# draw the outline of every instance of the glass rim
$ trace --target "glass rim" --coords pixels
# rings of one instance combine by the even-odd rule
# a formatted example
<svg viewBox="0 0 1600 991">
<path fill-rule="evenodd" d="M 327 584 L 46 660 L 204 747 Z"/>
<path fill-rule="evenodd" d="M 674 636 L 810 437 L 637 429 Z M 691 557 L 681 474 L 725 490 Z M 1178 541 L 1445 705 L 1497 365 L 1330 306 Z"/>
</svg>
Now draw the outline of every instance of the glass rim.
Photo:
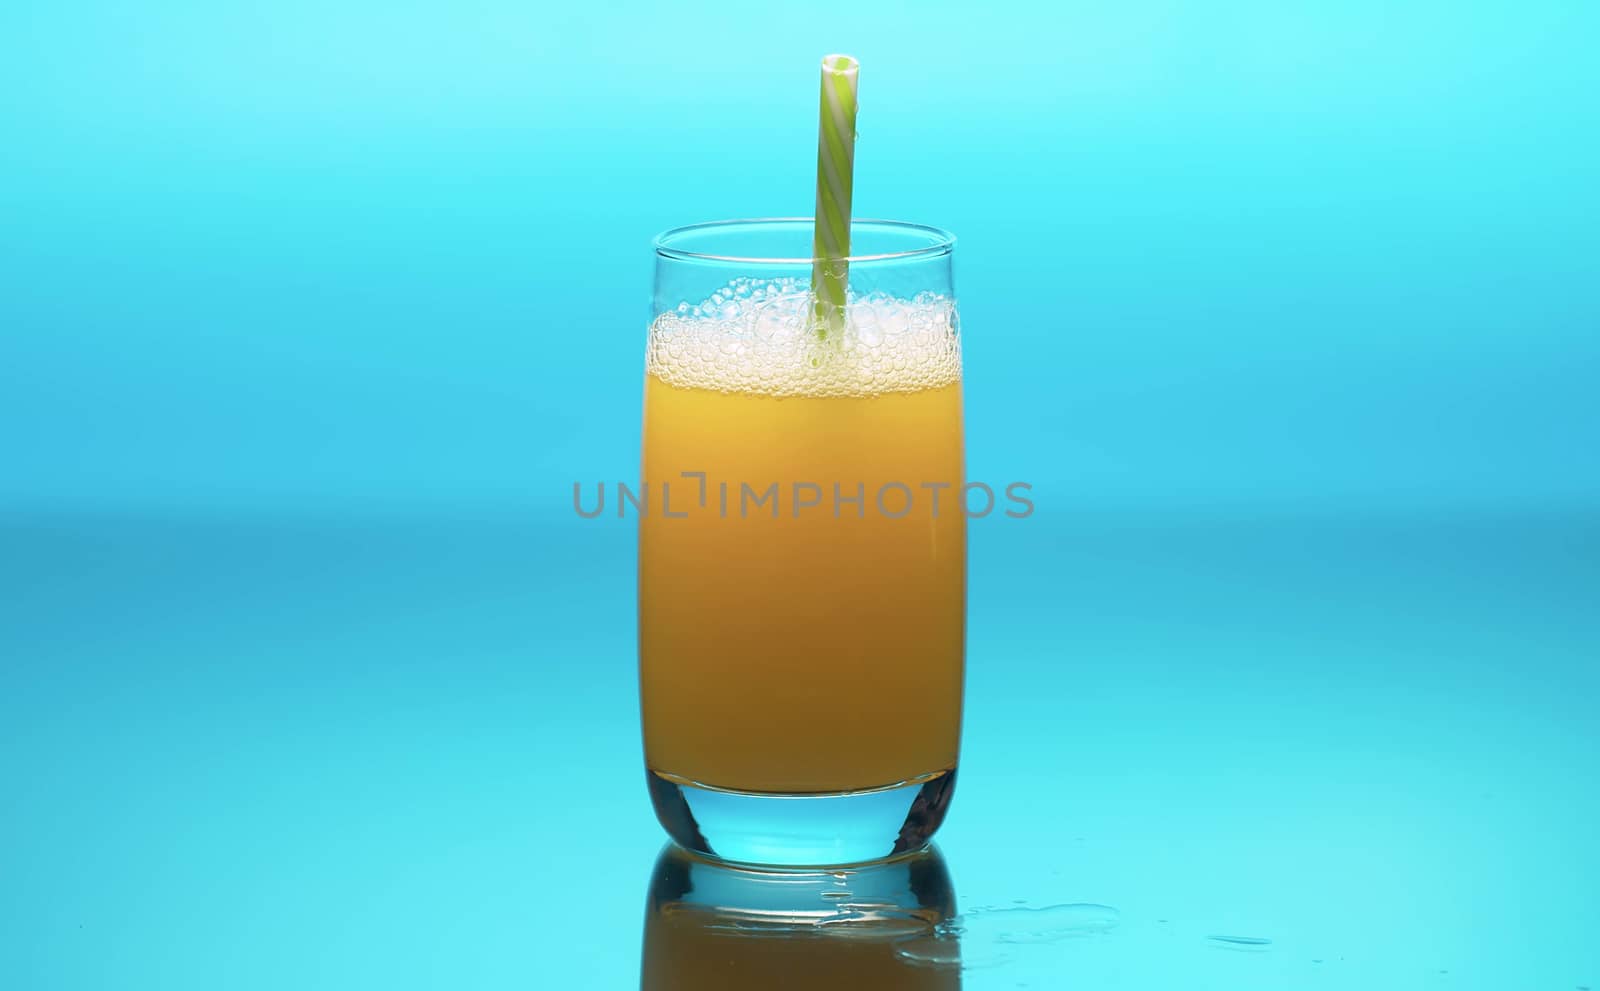
<svg viewBox="0 0 1600 991">
<path fill-rule="evenodd" d="M 651 240 L 657 256 L 671 259 L 769 265 L 810 265 L 817 259 L 813 256 L 795 257 L 747 256 L 694 251 L 672 246 L 670 240 L 688 234 L 766 224 L 805 225 L 810 228 L 815 222 L 813 217 L 790 217 L 737 218 L 696 223 L 674 227 L 661 232 Z M 877 227 L 903 232 L 916 232 L 933 237 L 931 243 L 909 250 L 848 256 L 844 261 L 854 263 L 929 258 L 952 253 L 957 237 L 943 228 L 911 222 L 874 218 L 851 218 L 852 232 L 859 227 Z"/>
</svg>

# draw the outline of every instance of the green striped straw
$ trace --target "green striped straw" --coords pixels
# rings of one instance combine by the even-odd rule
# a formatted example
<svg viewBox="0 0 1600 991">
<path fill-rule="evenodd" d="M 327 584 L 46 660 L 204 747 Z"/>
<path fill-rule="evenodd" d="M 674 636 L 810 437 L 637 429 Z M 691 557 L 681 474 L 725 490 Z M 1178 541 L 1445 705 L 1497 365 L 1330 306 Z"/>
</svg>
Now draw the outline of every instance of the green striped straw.
<svg viewBox="0 0 1600 991">
<path fill-rule="evenodd" d="M 848 55 L 828 55 L 822 59 L 819 139 L 812 277 L 814 327 L 820 338 L 843 330 L 847 289 L 854 149 L 856 136 L 858 60 Z"/>
</svg>

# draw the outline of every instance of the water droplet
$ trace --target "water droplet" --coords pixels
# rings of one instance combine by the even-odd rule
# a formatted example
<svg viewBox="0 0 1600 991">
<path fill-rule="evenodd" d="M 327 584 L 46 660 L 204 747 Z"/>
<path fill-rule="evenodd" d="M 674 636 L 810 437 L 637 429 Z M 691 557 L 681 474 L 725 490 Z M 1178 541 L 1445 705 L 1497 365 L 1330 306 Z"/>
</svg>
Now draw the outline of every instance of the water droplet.
<svg viewBox="0 0 1600 991">
<path fill-rule="evenodd" d="M 959 941 L 951 937 L 932 934 L 901 941 L 896 944 L 896 952 L 899 957 L 913 963 L 939 967 L 962 967 L 964 963 Z M 969 959 L 964 966 L 971 967 L 980 965 Z"/>
<path fill-rule="evenodd" d="M 933 931 L 897 944 L 897 951 L 903 958 L 922 964 L 941 966 L 957 966 L 967 969 L 999 965 L 1014 959 L 1021 948 L 1054 943 L 1071 938 L 1107 933 L 1120 923 L 1120 912 L 1110 906 L 1088 903 L 1072 903 L 1032 908 L 978 908 L 940 923 Z"/>
<path fill-rule="evenodd" d="M 982 920 L 982 928 L 993 930 L 998 941 L 1016 943 L 1051 942 L 1064 937 L 1107 932 L 1120 925 L 1120 912 L 1111 906 L 1089 903 L 1072 903 L 1035 908 L 1006 909 L 974 913 L 974 920 Z"/>
<path fill-rule="evenodd" d="M 1211 935 L 1206 938 L 1215 946 L 1219 948 L 1248 952 L 1261 952 L 1271 945 L 1272 940 L 1267 938 L 1244 936 L 1218 935 Z"/>
</svg>

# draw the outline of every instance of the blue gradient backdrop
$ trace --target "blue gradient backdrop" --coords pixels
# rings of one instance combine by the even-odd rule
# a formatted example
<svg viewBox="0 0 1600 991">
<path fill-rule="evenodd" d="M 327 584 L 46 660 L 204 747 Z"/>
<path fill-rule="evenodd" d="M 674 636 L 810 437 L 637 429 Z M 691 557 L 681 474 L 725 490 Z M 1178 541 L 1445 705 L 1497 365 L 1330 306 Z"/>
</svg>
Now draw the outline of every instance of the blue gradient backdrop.
<svg viewBox="0 0 1600 991">
<path fill-rule="evenodd" d="M 962 785 L 943 842 L 963 905 L 1104 901 L 1124 911 L 1117 934 L 967 974 L 966 987 L 1600 987 L 1594 824 L 1600 817 L 1600 397 L 1600 6 L 1571 2 L 883 4 L 772 9 L 746 4 L 11 2 L 0 10 L 0 979 L 11 988 L 626 987 L 636 983 L 643 891 L 659 835 L 643 793 L 633 680 L 631 528 L 570 513 L 571 482 L 635 477 L 650 235 L 678 222 L 810 211 L 817 58 L 845 50 L 863 59 L 857 210 L 957 231 L 972 477 L 1035 484 L 1035 518 L 974 522 L 968 719 Z M 1265 953 L 1215 953 L 1205 935 L 1270 937 Z"/>
</svg>

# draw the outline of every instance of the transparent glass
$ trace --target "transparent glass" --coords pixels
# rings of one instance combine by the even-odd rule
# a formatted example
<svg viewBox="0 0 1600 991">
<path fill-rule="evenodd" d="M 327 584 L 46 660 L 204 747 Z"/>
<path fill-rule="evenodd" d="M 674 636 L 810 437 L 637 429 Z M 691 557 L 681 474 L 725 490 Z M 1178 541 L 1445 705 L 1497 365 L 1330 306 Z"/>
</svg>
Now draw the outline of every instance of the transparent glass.
<svg viewBox="0 0 1600 991">
<path fill-rule="evenodd" d="M 657 238 L 653 317 L 647 347 L 639 553 L 639 663 L 646 766 L 656 813 L 676 842 L 708 856 L 754 865 L 838 865 L 887 858 L 923 847 L 945 816 L 957 771 L 964 671 L 966 523 L 958 500 L 964 479 L 960 339 L 952 275 L 953 237 L 935 228 L 884 221 L 853 221 L 853 256 L 826 276 L 849 280 L 845 312 L 819 318 L 811 301 L 810 219 L 723 222 L 676 229 Z"/>
<path fill-rule="evenodd" d="M 840 872 L 747 870 L 710 864 L 669 845 L 656 862 L 650 884 L 644 930 L 640 985 L 643 991 L 684 991 L 714 988 L 816 988 L 885 991 L 953 991 L 961 987 L 959 932 L 951 926 L 956 916 L 955 896 L 946 864 L 935 847 L 889 863 Z"/>
</svg>

